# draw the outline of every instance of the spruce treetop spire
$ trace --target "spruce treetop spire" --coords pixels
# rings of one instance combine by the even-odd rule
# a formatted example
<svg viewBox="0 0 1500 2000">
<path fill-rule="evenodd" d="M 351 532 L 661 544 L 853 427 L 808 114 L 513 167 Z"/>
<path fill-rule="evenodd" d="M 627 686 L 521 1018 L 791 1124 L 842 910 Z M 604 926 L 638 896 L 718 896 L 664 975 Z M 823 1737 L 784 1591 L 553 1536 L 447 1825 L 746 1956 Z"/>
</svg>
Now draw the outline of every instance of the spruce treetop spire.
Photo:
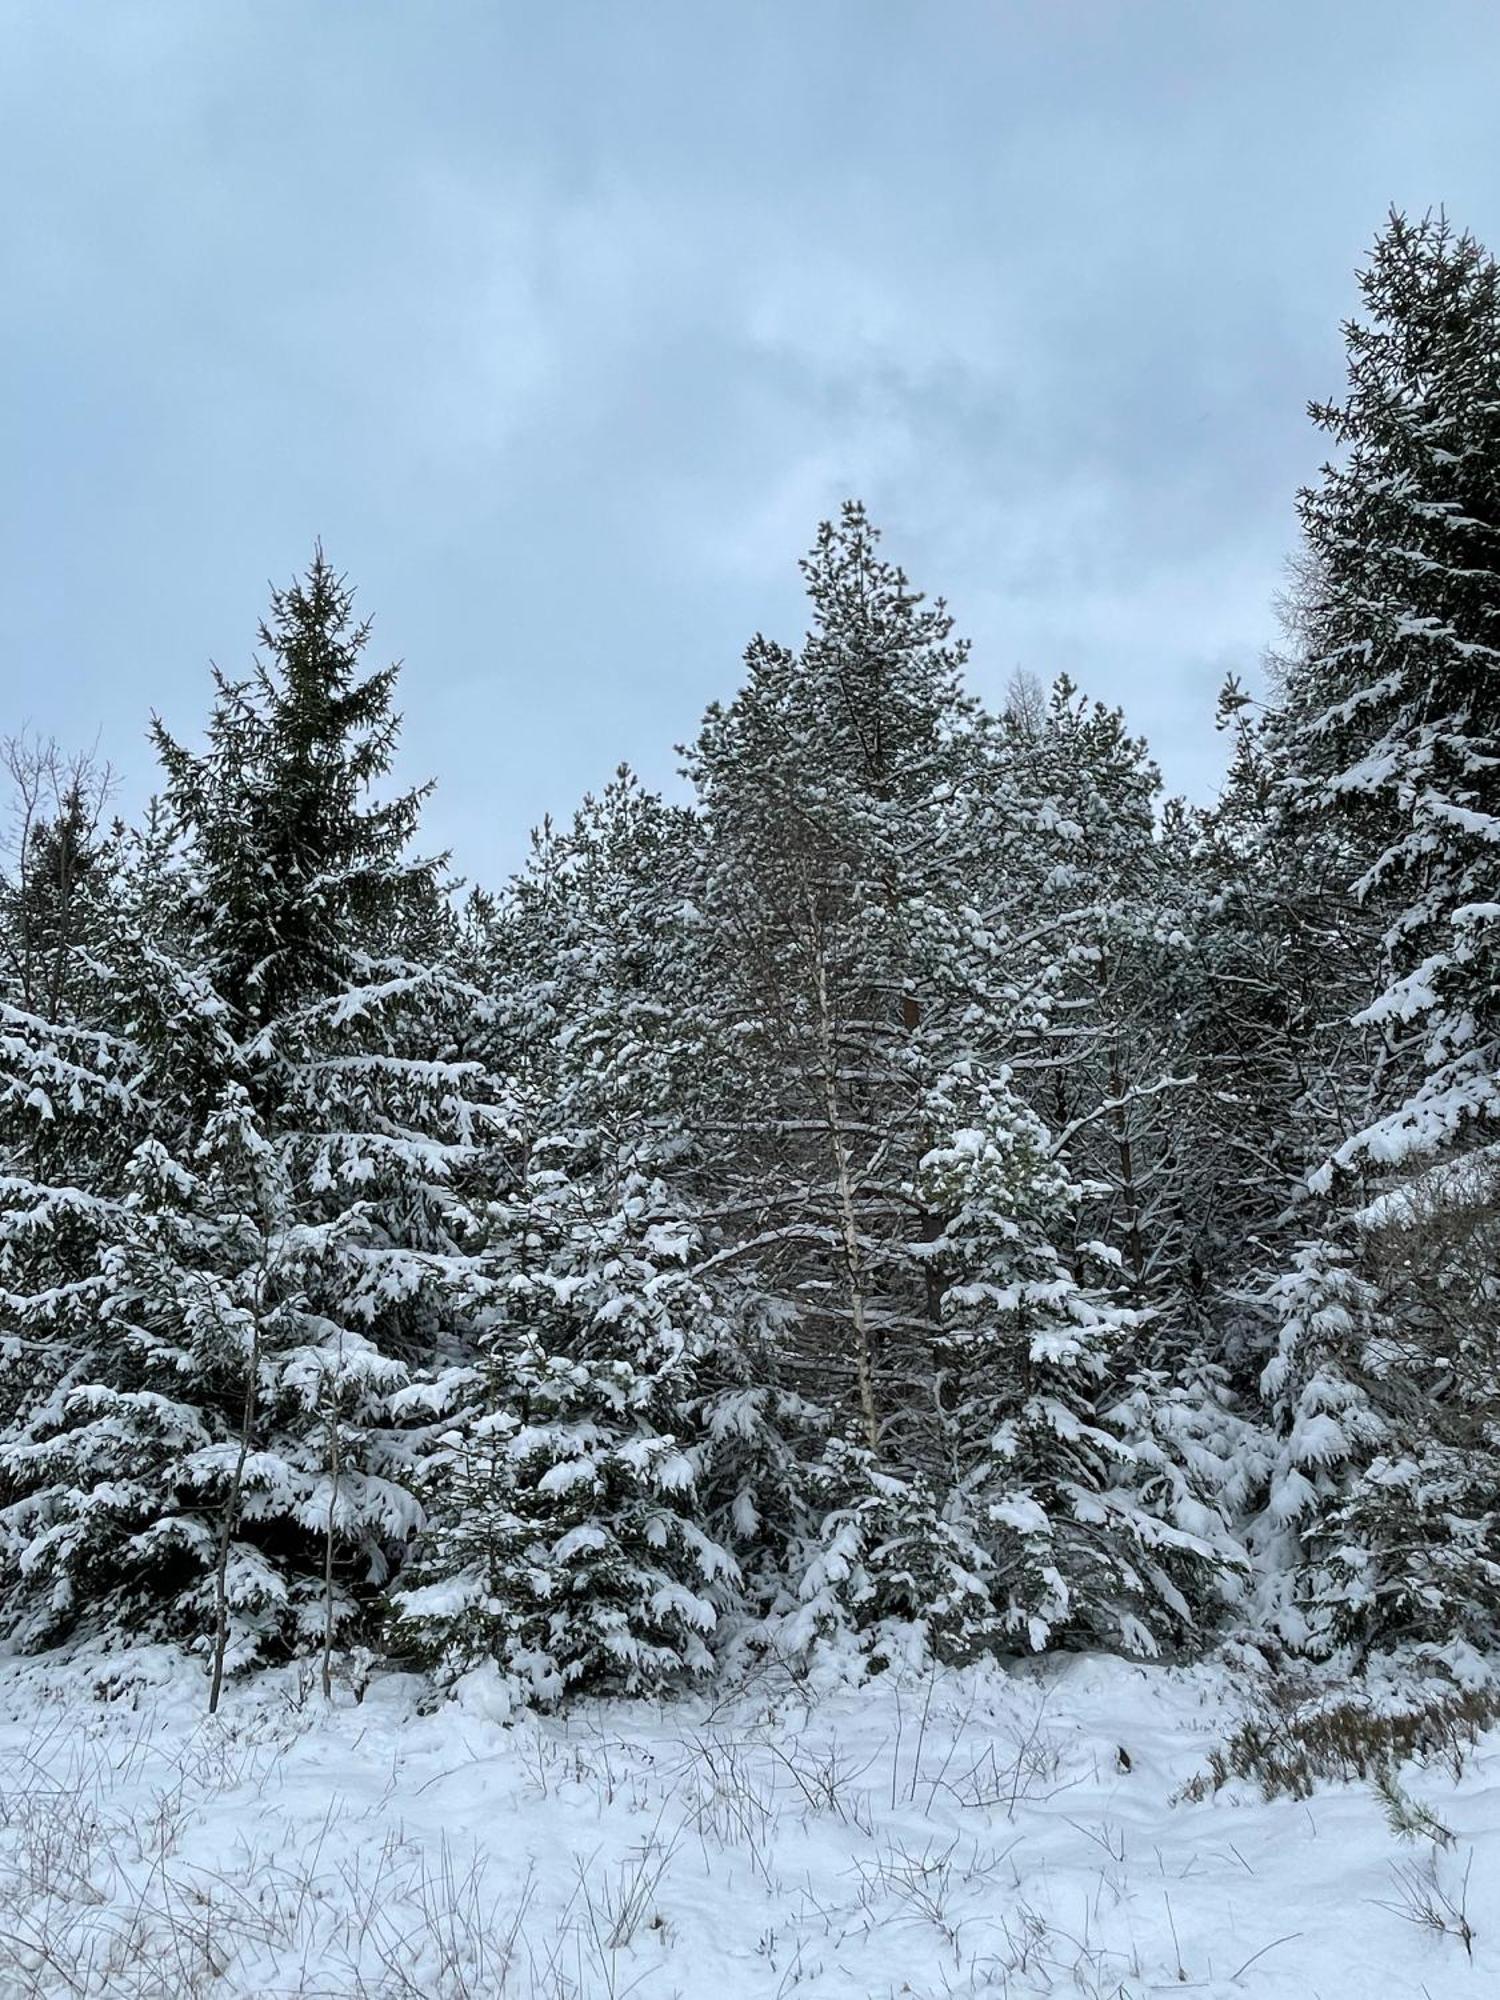
<svg viewBox="0 0 1500 2000">
<path fill-rule="evenodd" d="M 1414 221 L 1393 212 L 1359 280 L 1368 318 L 1347 325 L 1349 389 L 1343 402 L 1312 406 L 1312 416 L 1346 451 L 1299 500 L 1315 598 L 1302 615 L 1306 652 L 1289 672 L 1289 742 L 1300 785 L 1354 827 L 1367 859 L 1357 893 L 1386 914 L 1384 992 L 1367 1011 L 1415 1082 L 1404 1102 L 1341 1148 L 1340 1163 L 1391 1161 L 1440 1149 L 1471 1123 L 1500 1117 L 1493 1065 L 1500 1028 L 1500 991 L 1493 970 L 1500 883 L 1500 297 L 1500 266 L 1469 234 L 1456 233 L 1441 214 Z"/>
<path fill-rule="evenodd" d="M 941 598 L 929 604 L 900 568 L 879 555 L 880 534 L 860 501 L 845 501 L 838 522 L 821 523 L 812 551 L 799 562 L 815 615 L 802 655 L 803 671 L 824 683 L 834 743 L 853 763 L 850 773 L 878 793 L 888 788 L 911 753 L 965 721 L 973 707 L 961 688 L 968 643 L 953 638 L 953 620 Z"/>
<path fill-rule="evenodd" d="M 374 800 L 370 791 L 391 769 L 401 719 L 392 706 L 399 666 L 360 672 L 371 624 L 354 618 L 352 590 L 318 545 L 305 575 L 274 593 L 258 636 L 264 653 L 243 681 L 213 670 L 216 696 L 203 751 L 188 750 L 155 719 L 152 736 L 166 773 L 167 805 L 190 844 L 209 929 L 216 985 L 241 1003 L 248 1024 L 261 1028 L 287 1008 L 335 991 L 350 975 L 355 955 L 382 952 L 420 902 L 432 900 L 444 859 L 412 860 L 407 854 L 429 786 Z"/>
</svg>

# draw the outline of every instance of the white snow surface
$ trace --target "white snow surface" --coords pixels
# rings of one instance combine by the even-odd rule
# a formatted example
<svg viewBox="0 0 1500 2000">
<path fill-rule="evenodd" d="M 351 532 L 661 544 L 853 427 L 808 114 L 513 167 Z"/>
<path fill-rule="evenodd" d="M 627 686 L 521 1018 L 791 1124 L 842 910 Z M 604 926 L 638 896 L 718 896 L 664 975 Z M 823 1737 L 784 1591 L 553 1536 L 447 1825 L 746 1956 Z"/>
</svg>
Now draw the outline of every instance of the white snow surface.
<svg viewBox="0 0 1500 2000">
<path fill-rule="evenodd" d="M 309 1673 L 275 1672 L 229 1690 L 218 1718 L 206 1717 L 202 1667 L 162 1648 L 0 1665 L 0 1994 L 22 1996 L 512 1996 L 517 2000 L 780 2000 L 784 1995 L 869 2000 L 1192 1994 L 1199 2000 L 1437 2000 L 1500 1993 L 1500 1731 L 1482 1738 L 1457 1782 L 1438 1765 L 1404 1772 L 1406 1789 L 1453 1831 L 1452 1843 L 1398 1840 L 1368 1786 L 1324 1786 L 1303 1803 L 1230 1786 L 1201 1803 L 1172 1802 L 1242 1713 L 1249 1686 L 1222 1664 L 1178 1669 L 1097 1658 L 816 1686 L 764 1669 L 717 1698 L 581 1704 L 559 1718 L 509 1712 L 503 1687 L 481 1674 L 438 1708 L 416 1678 L 386 1674 L 324 1702 Z M 1411 1890 L 1430 1880 L 1469 1913 L 1472 1947 L 1412 1921 Z"/>
</svg>

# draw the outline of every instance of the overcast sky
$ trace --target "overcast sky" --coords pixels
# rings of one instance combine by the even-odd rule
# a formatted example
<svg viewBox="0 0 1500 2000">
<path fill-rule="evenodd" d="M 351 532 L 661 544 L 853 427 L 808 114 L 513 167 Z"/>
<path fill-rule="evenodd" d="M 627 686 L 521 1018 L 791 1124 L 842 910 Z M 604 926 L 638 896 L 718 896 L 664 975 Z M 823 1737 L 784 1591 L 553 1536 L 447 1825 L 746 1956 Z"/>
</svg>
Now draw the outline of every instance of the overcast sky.
<svg viewBox="0 0 1500 2000">
<path fill-rule="evenodd" d="M 154 707 L 182 734 L 202 722 L 209 662 L 246 667 L 269 579 L 286 580 L 320 536 L 374 618 L 377 654 L 404 658 L 405 772 L 440 778 L 428 826 L 466 872 L 491 877 L 514 863 L 543 811 L 565 812 L 622 758 L 663 784 L 706 701 L 731 693 L 752 631 L 796 639 L 804 626 L 795 560 L 843 495 L 862 495 L 918 586 L 946 595 L 975 644 L 975 682 L 995 697 L 1019 666 L 1122 702 L 1178 789 L 1211 797 L 1221 764 L 1212 700 L 1225 670 L 1256 671 L 1294 531 L 1293 493 L 1321 456 L 1304 404 L 1337 389 L 1354 266 L 1389 205 L 1435 205 L 1500 246 L 1500 7 L 1492 0 L 776 0 L 486 0 L 160 0 L 0 6 L 0 734 L 28 724 L 73 744 L 99 739 L 133 803 L 151 782 L 143 725 Z"/>
</svg>

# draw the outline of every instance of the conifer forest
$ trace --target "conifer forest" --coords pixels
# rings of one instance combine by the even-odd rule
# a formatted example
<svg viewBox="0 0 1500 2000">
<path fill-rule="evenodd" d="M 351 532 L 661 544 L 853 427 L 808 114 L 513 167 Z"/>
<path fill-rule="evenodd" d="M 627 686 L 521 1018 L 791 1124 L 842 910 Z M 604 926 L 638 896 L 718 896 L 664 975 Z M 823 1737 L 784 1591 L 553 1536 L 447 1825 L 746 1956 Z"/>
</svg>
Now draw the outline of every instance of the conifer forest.
<svg viewBox="0 0 1500 2000">
<path fill-rule="evenodd" d="M 803 634 L 754 634 L 702 719 L 682 718 L 681 786 L 659 795 L 626 769 L 540 827 L 512 880 L 462 883 L 392 768 L 423 669 L 383 663 L 377 576 L 352 582 L 319 544 L 191 714 L 151 715 L 152 797 L 122 817 L 108 755 L 18 731 L 5 746 L 11 836 L 0 914 L 0 1597 L 7 1671 L 86 1740 L 154 1687 L 192 1742 L 265 1746 L 266 1715 L 348 1761 L 360 1727 L 432 1745 L 433 1768 L 529 1752 L 537 1798 L 614 1798 L 597 1759 L 686 1753 L 693 1852 L 733 1853 L 766 1912 L 731 1970 L 665 1889 L 665 1824 L 590 1864 L 543 1924 L 515 1878 L 444 1906 L 402 1848 L 350 1941 L 274 1945 L 270 1859 L 190 1964 L 181 1879 L 152 1949 L 119 1954 L 55 1882 L 19 1916 L 0 1881 L 0 1987 L 18 1993 L 834 1994 L 1481 1993 L 1500 1864 L 1495 1762 L 1500 1690 L 1500 265 L 1438 211 L 1391 214 L 1361 262 L 1343 388 L 1310 411 L 1327 464 L 1288 504 L 1288 586 L 1264 687 L 1222 686 L 1223 783 L 1211 804 L 1171 798 L 1127 712 L 1030 670 L 987 704 L 970 681 L 963 606 L 926 593 L 858 498 L 808 532 Z M 1144 1943 L 1065 1918 L 976 1857 L 1063 1787 L 1086 1727 L 1094 1788 L 1116 1799 L 1171 1702 L 1171 1728 L 1200 1730 L 1174 1769 L 1177 1860 L 1259 1824 L 1285 1858 L 1290 1798 L 1351 1815 L 1329 1843 L 1388 1842 L 1362 1910 L 1390 1976 L 1259 1929 L 1223 1946 L 1165 1863 Z M 876 1713 L 895 1720 L 865 1787 L 927 1828 L 870 1835 L 820 1929 L 754 1831 L 778 1805 L 865 1839 L 836 1754 Z M 1024 1690 L 1075 1732 L 996 1750 Z M 383 1904 L 429 1911 L 428 1957 L 380 1939 Z M 1098 1879 L 1124 1881 L 1124 1833 L 1102 1832 Z M 477 1922 L 503 1889 L 518 1915 L 503 1939 Z"/>
</svg>

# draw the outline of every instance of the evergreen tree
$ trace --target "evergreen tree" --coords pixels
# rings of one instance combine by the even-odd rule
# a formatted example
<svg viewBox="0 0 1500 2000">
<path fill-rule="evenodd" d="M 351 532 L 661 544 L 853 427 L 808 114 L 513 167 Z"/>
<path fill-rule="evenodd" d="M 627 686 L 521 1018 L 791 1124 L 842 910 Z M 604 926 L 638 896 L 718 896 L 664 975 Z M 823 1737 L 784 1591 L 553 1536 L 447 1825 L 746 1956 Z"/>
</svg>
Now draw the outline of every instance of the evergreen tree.
<svg viewBox="0 0 1500 2000">
<path fill-rule="evenodd" d="M 1278 725 L 1304 806 L 1344 826 L 1367 860 L 1353 888 L 1383 923 L 1378 967 L 1359 1020 L 1370 1033 L 1373 1108 L 1347 1125 L 1312 1184 L 1319 1203 L 1300 1256 L 1277 1290 L 1282 1337 L 1265 1382 L 1287 1441 L 1272 1514 L 1297 1528 L 1303 1561 L 1293 1626 L 1310 1640 L 1494 1637 L 1497 1598 L 1491 1560 L 1500 1474 L 1500 1364 L 1489 1257 L 1493 1138 L 1500 1093 L 1496 926 L 1500 915 L 1500 336 L 1500 272 L 1487 252 L 1439 218 L 1392 217 L 1360 279 L 1366 317 L 1348 325 L 1349 394 L 1312 412 L 1343 452 L 1300 501 L 1310 583 L 1301 654 L 1287 678 Z M 1442 1248 L 1437 1265 L 1412 1257 L 1410 1233 L 1415 1219 Z"/>
<path fill-rule="evenodd" d="M 554 1700 L 579 1687 L 647 1688 L 709 1667 L 708 1639 L 733 1593 L 737 1565 L 699 1517 L 714 1511 L 701 1487 L 720 1474 L 708 1421 L 715 1377 L 728 1348 L 710 1298 L 691 1273 L 704 1248 L 682 1185 L 683 1013 L 692 940 L 681 888 L 692 825 L 621 773 L 600 798 L 587 799 L 565 835 L 545 827 L 503 913 L 486 912 L 499 1006 L 509 1025 L 525 1111 L 527 1165 L 493 1271 L 498 1301 L 486 1333 L 483 1393 L 469 1422 L 448 1433 L 437 1477 L 446 1499 L 396 1600 L 398 1641 L 451 1673 L 493 1658 L 537 1699 Z"/>
<path fill-rule="evenodd" d="M 1049 690 L 1018 680 L 988 739 L 989 837 L 981 863 L 982 906 L 1008 939 L 1010 968 L 1029 1000 L 1014 1022 L 1012 1065 L 1023 1099 L 1047 1123 L 1043 1156 L 1072 1188 L 1071 1204 L 1053 1198 L 1046 1210 L 1071 1276 L 1118 1310 L 1111 1335 L 1100 1341 L 1109 1363 L 1090 1391 L 1128 1446 L 1137 1499 L 1164 1526 L 1213 1547 L 1219 1584 L 1245 1565 L 1231 1522 L 1249 1497 L 1243 1473 L 1254 1447 L 1217 1350 L 1203 1250 L 1206 1204 L 1199 1159 L 1182 1140 L 1199 1077 L 1183 1028 L 1196 972 L 1169 807 L 1158 824 L 1160 778 L 1143 742 L 1130 736 L 1120 711 L 1084 700 L 1064 676 Z M 1212 1623 L 1219 1591 L 1200 1594 L 1209 1570 L 1198 1570 L 1193 1615 Z"/>
<path fill-rule="evenodd" d="M 1265 1285 L 1287 1261 L 1308 1220 L 1308 1177 L 1368 1105 L 1371 1062 L 1368 1032 L 1351 1019 L 1367 995 L 1379 921 L 1350 891 L 1356 853 L 1340 827 L 1312 809 L 1289 767 L 1277 709 L 1252 722 L 1244 695 L 1231 680 L 1221 697 L 1221 725 L 1233 729 L 1234 750 L 1225 786 L 1212 810 L 1181 815 L 1169 830 L 1189 968 L 1177 995 L 1183 1063 L 1198 1081 L 1178 1106 L 1179 1145 L 1194 1163 L 1195 1257 L 1201 1269 L 1200 1287 L 1224 1359 L 1238 1385 L 1252 1386 L 1274 1340 L 1274 1316 L 1266 1311 Z"/>
<path fill-rule="evenodd" d="M 151 1119 L 123 1166 L 123 1230 L 103 1265 L 100 1335 L 46 1429 L 6 1455 L 23 1514 L 50 1525 L 28 1560 L 89 1581 L 72 1592 L 73 1615 L 191 1638 L 234 1662 L 274 1648 L 331 1646 L 389 1575 L 421 1517 L 412 1485 L 449 1390 L 468 1381 L 488 1173 L 503 1124 L 497 1089 L 478 1061 L 455 1058 L 442 1037 L 468 1002 L 450 971 L 407 954 L 441 936 L 440 863 L 407 858 L 422 795 L 371 802 L 394 749 L 393 670 L 359 677 L 366 628 L 352 624 L 350 595 L 319 553 L 303 582 L 277 593 L 261 639 L 269 657 L 245 683 L 220 676 L 205 750 L 189 752 L 156 726 L 177 853 L 140 871 L 110 999 L 149 1081 Z"/>
<path fill-rule="evenodd" d="M 1387 1110 L 1348 1135 L 1336 1161 L 1343 1168 L 1429 1156 L 1493 1118 L 1496 1101 L 1496 737 L 1500 716 L 1494 684 L 1500 613 L 1495 586 L 1500 290 L 1495 261 L 1472 239 L 1431 218 L 1415 224 L 1395 214 L 1359 280 L 1368 319 L 1347 325 L 1350 385 L 1345 402 L 1313 407 L 1313 416 L 1345 453 L 1300 500 L 1309 575 L 1303 655 L 1289 671 L 1282 725 L 1296 777 L 1318 804 L 1348 821 L 1369 855 L 1355 892 L 1388 912 L 1379 990 L 1366 1019 L 1386 1034 Z"/>
<path fill-rule="evenodd" d="M 728 710 L 711 710 L 690 762 L 706 821 L 700 906 L 713 943 L 711 1031 L 719 1089 L 710 1206 L 734 1223 L 729 1256 L 780 1306 L 778 1363 L 822 1409 L 827 1448 L 801 1478 L 814 1529 L 790 1560 L 802 1608 L 787 1629 L 800 1636 L 821 1617 L 922 1626 L 922 1641 L 958 1653 L 1022 1630 L 1033 1645 L 1091 1630 L 1127 1644 L 1146 1644 L 1150 1615 L 1122 1608 L 1128 1594 L 1169 1630 L 1186 1606 L 1162 1565 L 1131 1566 L 1144 1543 L 1196 1566 L 1209 1558 L 1198 1540 L 1154 1521 L 1129 1496 L 1136 1461 L 1103 1409 L 1115 1319 L 1082 1268 L 1066 1268 L 1053 1231 L 1071 1232 L 1071 1189 L 1014 1089 L 1005 1058 L 1033 1028 L 1038 999 L 1007 933 L 975 901 L 1008 799 L 997 795 L 945 609 L 924 607 L 900 571 L 882 560 L 863 510 L 850 505 L 838 526 L 825 526 L 805 567 L 815 624 L 800 655 L 758 638 L 748 653 L 746 687 Z M 952 1180 L 959 1160 L 986 1162 L 973 1190 Z"/>
<path fill-rule="evenodd" d="M 68 1501 L 46 1474 L 48 1440 L 97 1369 L 110 1290 L 110 1266 L 128 1227 L 129 1169 L 133 1148 L 150 1130 L 152 1111 L 143 1052 L 121 1027 L 109 963 L 122 884 L 121 844 L 99 830 L 105 777 L 81 764 L 68 766 L 52 746 L 18 742 L 7 746 L 17 836 L 11 870 L 0 884 L 0 1190 L 0 1525 L 5 1551 L 4 1613 L 13 1633 L 27 1641 L 44 1638 L 78 1611 L 74 1580 L 51 1552 L 52 1532 Z"/>
<path fill-rule="evenodd" d="M 991 855 L 985 902 L 1025 954 L 1039 1001 L 1034 1049 L 1017 1054 L 1017 1077 L 1084 1191 L 1078 1218 L 1084 1239 L 1104 1242 L 1117 1253 L 1121 1302 L 1154 1309 L 1154 1322 L 1179 1324 L 1194 1311 L 1193 1221 L 1176 1137 L 1180 1098 L 1192 1082 L 1179 1068 L 1178 1002 L 1184 982 L 1185 939 L 1167 852 L 1156 835 L 1161 779 L 1142 742 L 1128 735 L 1121 712 L 1082 699 L 1065 676 L 1045 696 L 1010 700 L 996 733 L 997 841 Z"/>
<path fill-rule="evenodd" d="M 711 1323 L 709 1302 L 689 1271 L 696 1241 L 663 1208 L 663 1188 L 640 1179 L 608 1192 L 545 1164 L 543 1146 L 523 1195 L 528 1267 L 513 1274 L 491 1339 L 483 1405 L 469 1425 L 447 1433 L 439 1473 L 444 1502 L 396 1599 L 397 1643 L 449 1674 L 494 1659 L 534 1699 L 550 1703 L 575 1690 L 645 1691 L 709 1668 L 709 1639 L 735 1572 L 734 1560 L 698 1525 L 699 1450 L 693 1408 Z"/>
</svg>

